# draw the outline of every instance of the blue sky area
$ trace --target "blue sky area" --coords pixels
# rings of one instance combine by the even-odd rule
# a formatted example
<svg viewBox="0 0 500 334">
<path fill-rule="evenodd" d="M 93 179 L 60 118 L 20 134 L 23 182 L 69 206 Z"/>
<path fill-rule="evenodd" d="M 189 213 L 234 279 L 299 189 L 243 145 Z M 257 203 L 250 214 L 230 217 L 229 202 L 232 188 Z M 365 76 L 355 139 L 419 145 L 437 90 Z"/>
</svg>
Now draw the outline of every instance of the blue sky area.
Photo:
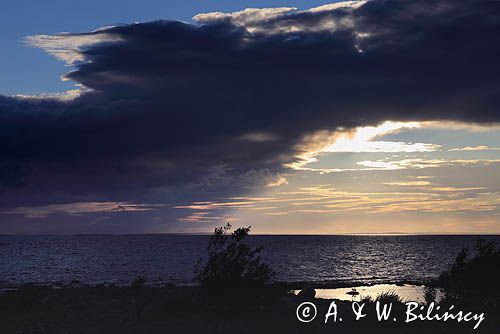
<svg viewBox="0 0 500 334">
<path fill-rule="evenodd" d="M 3 50 L 0 54 L 0 95 L 52 93 L 62 92 L 74 87 L 72 82 L 61 82 L 60 75 L 70 70 L 63 63 L 46 54 L 43 50 L 27 46 L 22 42 L 23 38 L 30 35 L 45 34 L 52 34 L 60 32 L 85 32 L 104 26 L 135 22 L 139 22 L 163 19 L 172 20 L 178 20 L 190 22 L 194 15 L 205 12 L 217 11 L 230 12 L 251 7 L 294 7 L 304 9 L 336 1 L 299 1 L 295 0 L 279 1 L 243 1 L 239 0 L 215 1 L 198 1 L 170 0 L 166 1 L 158 0 L 139 1 L 125 0 L 109 0 L 103 1 L 91 0 L 79 2 L 56 0 L 48 2 L 44 1 L 21 1 L 7 1 L 3 3 L 0 18 L 3 27 L 0 31 L 0 40 Z"/>
</svg>

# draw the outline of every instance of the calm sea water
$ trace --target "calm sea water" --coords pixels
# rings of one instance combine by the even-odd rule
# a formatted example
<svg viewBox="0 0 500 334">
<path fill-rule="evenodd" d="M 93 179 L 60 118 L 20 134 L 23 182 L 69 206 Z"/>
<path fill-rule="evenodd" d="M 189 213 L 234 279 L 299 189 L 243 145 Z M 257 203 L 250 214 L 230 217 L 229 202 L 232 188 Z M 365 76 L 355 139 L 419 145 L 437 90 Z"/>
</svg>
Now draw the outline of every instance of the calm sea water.
<svg viewBox="0 0 500 334">
<path fill-rule="evenodd" d="M 0 236 L 0 286 L 15 285 L 23 283 L 66 283 L 77 280 L 87 284 L 128 284 L 140 275 L 144 275 L 150 284 L 159 284 L 170 282 L 177 284 L 191 284 L 195 263 L 205 252 L 208 236 L 164 235 L 136 235 L 114 236 Z M 478 237 L 474 236 L 251 236 L 249 242 L 264 247 L 263 256 L 277 273 L 277 280 L 291 282 L 322 282 L 353 281 L 361 283 L 372 282 L 380 283 L 398 280 L 417 280 L 435 277 L 443 270 L 448 268 L 462 247 L 473 247 Z M 500 236 L 487 237 L 500 243 Z"/>
</svg>

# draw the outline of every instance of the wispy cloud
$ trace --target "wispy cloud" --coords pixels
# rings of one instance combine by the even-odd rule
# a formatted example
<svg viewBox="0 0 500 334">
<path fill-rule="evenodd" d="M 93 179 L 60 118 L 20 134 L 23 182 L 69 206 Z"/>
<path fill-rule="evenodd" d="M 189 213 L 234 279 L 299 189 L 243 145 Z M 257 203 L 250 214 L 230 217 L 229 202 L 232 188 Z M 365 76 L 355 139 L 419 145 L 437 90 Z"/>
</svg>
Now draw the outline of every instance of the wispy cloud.
<svg viewBox="0 0 500 334">
<path fill-rule="evenodd" d="M 319 171 L 323 173 L 344 171 L 353 169 L 338 169 L 334 168 L 330 169 L 319 169 L 308 167 L 308 165 L 318 161 L 317 156 L 322 153 L 336 153 L 340 152 L 349 153 L 399 153 L 432 152 L 439 150 L 442 145 L 427 143 L 415 143 L 386 141 L 374 140 L 378 137 L 392 133 L 396 133 L 403 129 L 420 128 L 419 122 L 394 122 L 388 121 L 376 126 L 359 127 L 353 130 L 347 131 L 340 129 L 339 131 L 332 133 L 319 132 L 312 136 L 305 138 L 301 148 L 302 153 L 297 156 L 297 161 L 286 166 L 292 169 L 299 170 Z M 382 162 L 366 162 L 367 167 L 380 168 L 389 168 L 389 164 Z"/>
<path fill-rule="evenodd" d="M 425 128 L 441 130 L 465 131 L 473 133 L 483 133 L 500 131 L 500 122 L 495 122 L 483 124 L 464 122 L 445 120 L 441 120 L 439 121 L 426 121 L 420 122 L 421 126 Z"/>
<path fill-rule="evenodd" d="M 267 184 L 267 187 L 277 187 L 279 186 L 288 184 L 288 180 L 283 176 L 280 176 L 273 180 Z"/>
<path fill-rule="evenodd" d="M 251 206 L 256 202 L 252 201 L 238 201 L 232 202 L 234 201 L 222 202 L 210 202 L 193 202 L 192 204 L 175 206 L 174 208 L 179 209 L 203 210 L 207 210 L 221 208 L 246 208 Z"/>
<path fill-rule="evenodd" d="M 481 159 L 459 160 L 435 159 L 405 159 L 401 160 L 380 160 L 372 161 L 370 160 L 357 162 L 358 165 L 368 167 L 360 170 L 387 170 L 410 169 L 414 169 L 431 168 L 447 166 L 456 166 L 479 165 L 488 165 L 500 163 L 500 159 Z"/>
<path fill-rule="evenodd" d="M 420 124 L 416 122 L 387 122 L 375 127 L 362 127 L 358 128 L 352 133 L 343 134 L 336 139 L 335 143 L 331 144 L 324 148 L 323 152 L 367 152 L 377 152 L 398 153 L 403 152 L 407 153 L 412 152 L 430 152 L 438 150 L 441 146 L 436 144 L 422 143 L 413 143 L 399 142 L 383 141 L 373 140 L 376 138 L 391 133 L 395 133 L 403 129 L 420 127 Z"/>
<path fill-rule="evenodd" d="M 425 181 L 402 181 L 398 182 L 390 182 L 382 183 L 386 185 L 397 186 L 427 186 L 432 184 L 431 182 Z"/>
<path fill-rule="evenodd" d="M 229 209 L 233 212 L 249 210 L 269 216 L 280 216 L 300 214 L 314 215 L 353 214 L 383 214 L 409 212 L 430 213 L 438 213 L 453 212 L 462 213 L 487 212 L 499 209 L 500 204 L 500 193 L 490 192 L 487 187 L 461 187 L 449 186 L 423 181 L 402 181 L 385 184 L 397 187 L 402 187 L 402 191 L 380 191 L 376 192 L 347 190 L 337 189 L 327 185 L 319 186 L 303 187 L 291 192 L 279 192 L 273 197 L 262 200 L 258 197 L 246 202 L 244 208 L 237 202 L 220 202 L 208 203 L 203 206 L 193 205 L 180 206 L 177 208 L 200 210 L 200 214 L 193 213 L 187 216 L 183 221 L 197 221 L 208 220 L 209 212 Z M 221 220 L 224 216 L 215 214 L 212 218 Z"/>
<path fill-rule="evenodd" d="M 26 100 L 56 100 L 64 102 L 71 101 L 79 97 L 83 94 L 90 91 L 84 87 L 80 87 L 82 88 L 69 90 L 61 93 L 44 93 L 35 95 L 21 94 L 17 94 L 12 96 L 17 99 Z"/>
<path fill-rule="evenodd" d="M 106 27 L 93 32 L 78 34 L 62 33 L 54 35 L 39 35 L 29 36 L 25 38 L 25 42 L 29 45 L 35 47 L 40 48 L 64 62 L 68 65 L 74 65 L 85 60 L 83 52 L 86 49 L 98 44 L 109 42 L 117 42 L 122 40 L 119 36 L 106 33 L 106 30 L 113 27 Z"/>
<path fill-rule="evenodd" d="M 80 215 L 88 213 L 107 212 L 127 212 L 148 211 L 157 209 L 165 205 L 151 204 L 138 204 L 126 202 L 76 202 L 78 203 L 58 204 L 42 206 L 33 206 L 19 207 L 9 210 L 0 212 L 4 214 L 14 214 L 23 215 L 29 218 L 44 218 L 50 215 L 55 214 Z"/>
<path fill-rule="evenodd" d="M 217 216 L 219 215 L 213 215 L 208 211 L 197 211 L 199 212 L 194 212 L 187 216 L 181 218 L 178 220 L 182 222 L 201 223 L 216 223 L 236 221 L 239 219 L 230 216 L 224 215 Z"/>
<path fill-rule="evenodd" d="M 472 146 L 474 147 L 468 146 L 460 148 L 455 148 L 448 150 L 451 151 L 483 151 L 496 150 L 500 150 L 500 148 L 492 147 L 484 145 L 479 145 L 481 146 Z"/>
</svg>

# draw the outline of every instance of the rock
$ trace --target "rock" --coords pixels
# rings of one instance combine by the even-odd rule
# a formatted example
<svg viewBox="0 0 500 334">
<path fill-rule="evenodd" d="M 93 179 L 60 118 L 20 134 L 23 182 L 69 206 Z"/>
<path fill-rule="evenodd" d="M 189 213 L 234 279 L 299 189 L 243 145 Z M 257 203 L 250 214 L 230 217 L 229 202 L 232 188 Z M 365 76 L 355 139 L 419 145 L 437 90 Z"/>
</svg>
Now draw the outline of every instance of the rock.
<svg viewBox="0 0 500 334">
<path fill-rule="evenodd" d="M 297 296 L 302 300 L 311 300 L 315 298 L 316 293 L 315 289 L 314 289 L 310 287 L 306 287 L 299 292 Z"/>
</svg>

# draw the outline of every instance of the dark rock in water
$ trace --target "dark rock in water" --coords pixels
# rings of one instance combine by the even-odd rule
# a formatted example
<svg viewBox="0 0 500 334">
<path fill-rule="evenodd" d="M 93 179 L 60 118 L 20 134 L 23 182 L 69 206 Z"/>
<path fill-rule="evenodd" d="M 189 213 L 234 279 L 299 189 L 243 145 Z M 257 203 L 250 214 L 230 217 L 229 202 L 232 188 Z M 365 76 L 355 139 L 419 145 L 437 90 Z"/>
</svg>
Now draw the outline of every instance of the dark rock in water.
<svg viewBox="0 0 500 334">
<path fill-rule="evenodd" d="M 301 299 L 304 300 L 311 300 L 315 298 L 316 293 L 315 289 L 314 289 L 310 287 L 306 287 L 299 292 L 297 296 Z"/>
<path fill-rule="evenodd" d="M 83 285 L 82 282 L 78 280 L 74 279 L 75 280 L 72 280 L 69 284 L 65 285 L 65 287 L 72 288 L 84 287 L 84 283 Z"/>
<path fill-rule="evenodd" d="M 164 288 L 171 289 L 177 288 L 176 287 L 176 285 L 175 284 L 171 282 L 167 282 L 166 284 L 165 282 Z"/>
</svg>

